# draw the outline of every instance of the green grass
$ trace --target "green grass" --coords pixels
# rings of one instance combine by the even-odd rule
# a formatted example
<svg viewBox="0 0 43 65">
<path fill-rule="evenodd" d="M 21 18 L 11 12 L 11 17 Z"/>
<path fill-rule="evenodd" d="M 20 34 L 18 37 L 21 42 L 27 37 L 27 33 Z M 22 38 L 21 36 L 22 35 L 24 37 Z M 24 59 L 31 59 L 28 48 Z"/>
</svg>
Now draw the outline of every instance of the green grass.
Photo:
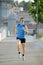
<svg viewBox="0 0 43 65">
<path fill-rule="evenodd" d="M 43 32 L 38 32 L 38 38 L 41 38 L 43 36 Z"/>
</svg>

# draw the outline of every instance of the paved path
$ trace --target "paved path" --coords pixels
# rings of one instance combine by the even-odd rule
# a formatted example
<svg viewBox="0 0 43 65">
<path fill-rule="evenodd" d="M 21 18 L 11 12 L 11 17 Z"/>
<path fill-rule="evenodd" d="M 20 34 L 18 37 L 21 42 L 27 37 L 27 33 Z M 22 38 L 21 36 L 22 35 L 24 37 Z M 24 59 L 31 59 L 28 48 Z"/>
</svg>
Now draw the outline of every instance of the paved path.
<svg viewBox="0 0 43 65">
<path fill-rule="evenodd" d="M 16 42 L 15 37 L 10 37 L 8 38 L 7 38 L 1 42 L 0 43 L 0 65 L 43 65 L 43 49 L 42 45 L 43 47 L 43 42 L 41 42 L 37 40 L 33 39 L 35 40 L 33 42 L 29 42 L 29 40 L 26 44 L 26 50 L 25 57 L 25 61 L 23 61 L 19 59 L 18 58 L 16 46 Z M 42 46 L 40 46 L 41 43 Z"/>
</svg>

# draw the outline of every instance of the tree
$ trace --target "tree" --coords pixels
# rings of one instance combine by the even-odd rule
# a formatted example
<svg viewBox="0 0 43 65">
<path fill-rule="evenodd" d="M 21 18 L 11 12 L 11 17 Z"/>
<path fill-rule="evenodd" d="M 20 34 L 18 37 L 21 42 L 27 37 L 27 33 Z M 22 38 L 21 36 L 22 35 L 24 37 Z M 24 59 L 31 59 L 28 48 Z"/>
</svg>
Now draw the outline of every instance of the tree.
<svg viewBox="0 0 43 65">
<path fill-rule="evenodd" d="M 19 6 L 18 5 L 18 1 L 15 1 L 15 5 Z"/>
<path fill-rule="evenodd" d="M 29 8 L 29 4 L 30 3 L 26 2 L 24 4 L 24 10 L 26 10 L 26 12 Z"/>
<path fill-rule="evenodd" d="M 24 7 L 25 1 L 23 1 L 19 3 L 20 8 L 21 7 Z"/>
<path fill-rule="evenodd" d="M 43 0 L 34 0 L 34 3 L 31 3 L 30 7 L 30 11 L 31 13 L 34 18 L 35 21 L 36 19 L 36 17 L 37 5 L 38 4 L 38 22 L 39 22 L 43 23 Z M 37 3 L 37 2 L 38 2 L 38 3 Z"/>
<path fill-rule="evenodd" d="M 19 7 L 20 6 L 24 8 L 24 10 L 28 10 L 29 8 L 29 4 L 30 3 L 23 1 L 19 3 Z"/>
</svg>

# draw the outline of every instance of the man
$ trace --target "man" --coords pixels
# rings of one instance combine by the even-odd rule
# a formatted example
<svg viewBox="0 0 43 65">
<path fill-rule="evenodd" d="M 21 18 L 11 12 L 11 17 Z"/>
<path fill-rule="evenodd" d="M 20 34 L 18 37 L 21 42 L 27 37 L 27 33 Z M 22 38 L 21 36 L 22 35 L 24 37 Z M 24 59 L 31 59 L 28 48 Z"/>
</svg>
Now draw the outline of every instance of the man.
<svg viewBox="0 0 43 65">
<path fill-rule="evenodd" d="M 25 34 L 28 34 L 28 30 L 27 26 L 24 25 L 24 18 L 20 18 L 20 24 L 17 25 L 17 27 L 14 27 L 14 34 L 15 34 L 17 30 L 17 38 L 16 36 L 17 42 L 17 46 L 18 54 L 21 55 L 20 48 L 20 43 L 21 41 L 22 49 L 22 60 L 24 60 L 25 49 L 25 45 L 26 39 L 25 38 Z"/>
</svg>

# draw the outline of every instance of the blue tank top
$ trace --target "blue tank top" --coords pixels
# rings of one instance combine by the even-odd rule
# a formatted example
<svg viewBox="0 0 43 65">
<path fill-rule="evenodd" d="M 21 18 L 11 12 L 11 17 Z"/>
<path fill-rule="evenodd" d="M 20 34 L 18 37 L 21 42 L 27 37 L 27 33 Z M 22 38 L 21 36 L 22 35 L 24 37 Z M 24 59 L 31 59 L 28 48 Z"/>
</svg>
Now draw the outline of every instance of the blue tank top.
<svg viewBox="0 0 43 65">
<path fill-rule="evenodd" d="M 23 29 L 25 26 L 24 24 L 18 24 L 17 27 L 17 37 L 21 39 L 21 38 L 25 38 L 25 33 Z"/>
</svg>

